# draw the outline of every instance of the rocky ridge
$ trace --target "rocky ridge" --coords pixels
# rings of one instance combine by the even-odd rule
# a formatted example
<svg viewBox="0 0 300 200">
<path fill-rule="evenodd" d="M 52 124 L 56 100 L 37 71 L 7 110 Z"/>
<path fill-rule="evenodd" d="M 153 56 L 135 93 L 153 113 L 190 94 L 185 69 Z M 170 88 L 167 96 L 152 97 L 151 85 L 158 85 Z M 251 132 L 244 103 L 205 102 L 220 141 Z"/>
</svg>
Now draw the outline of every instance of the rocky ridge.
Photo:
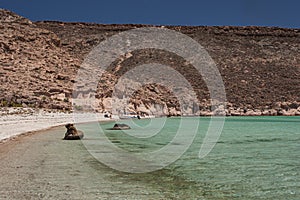
<svg viewBox="0 0 300 200">
<path fill-rule="evenodd" d="M 1 106 L 15 106 L 48 108 L 65 110 L 78 109 L 71 104 L 73 85 L 75 81 L 77 72 L 86 55 L 98 44 L 113 35 L 128 30 L 147 26 L 143 25 L 108 25 L 81 23 L 49 22 L 32 22 L 9 11 L 0 10 L 0 56 L 1 64 L 0 75 Z M 208 52 L 215 62 L 222 76 L 225 86 L 227 98 L 227 109 L 221 114 L 232 115 L 300 115 L 300 62 L 299 58 L 300 46 L 300 29 L 271 28 L 263 27 L 211 27 L 165 26 L 168 28 L 186 34 L 201 44 Z M 203 79 L 193 68 L 181 58 L 168 52 L 146 49 L 132 52 L 129 56 L 121 57 L 111 64 L 108 71 L 101 79 L 95 96 L 97 100 L 95 107 L 100 112 L 111 110 L 111 97 L 114 86 L 122 75 L 139 65 L 147 63 L 160 63 L 168 65 L 175 69 L 189 81 L 197 95 L 199 102 L 200 110 L 194 111 L 192 107 L 184 108 L 188 112 L 203 115 L 211 115 L 211 105 L 207 88 Z M 181 115 L 180 106 L 175 96 L 165 87 L 155 84 L 150 84 L 144 86 L 134 93 L 127 106 L 128 111 L 159 115 Z"/>
</svg>

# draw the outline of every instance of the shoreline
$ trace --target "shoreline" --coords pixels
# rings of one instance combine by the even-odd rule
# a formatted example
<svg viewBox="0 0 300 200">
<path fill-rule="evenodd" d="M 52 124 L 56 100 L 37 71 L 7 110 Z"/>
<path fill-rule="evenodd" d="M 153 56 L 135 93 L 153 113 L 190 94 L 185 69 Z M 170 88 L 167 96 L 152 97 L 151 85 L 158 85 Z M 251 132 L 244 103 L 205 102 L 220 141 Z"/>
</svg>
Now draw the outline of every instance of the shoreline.
<svg viewBox="0 0 300 200">
<path fill-rule="evenodd" d="M 99 121 L 106 121 L 117 120 L 119 116 L 114 116 L 111 118 L 105 118 L 103 113 L 68 113 L 55 110 L 36 109 L 30 108 L 0 108 L 0 144 L 6 142 L 6 141 L 15 139 L 17 137 L 30 134 L 35 132 L 49 129 L 55 127 L 64 125 L 68 123 L 74 123 L 78 124 Z M 284 113 L 281 115 L 276 115 L 272 112 L 267 115 L 266 113 L 262 114 L 261 112 L 257 113 L 253 112 L 247 113 L 239 112 L 232 115 L 219 115 L 224 117 L 243 116 L 257 116 L 255 117 L 263 116 L 298 116 L 299 113 L 293 112 L 294 115 L 288 112 Z M 212 117 L 211 113 L 202 113 L 197 117 Z M 184 117 L 192 117 L 190 116 L 181 116 Z"/>
<path fill-rule="evenodd" d="M 84 123 L 98 121 L 108 121 L 113 119 L 105 118 L 103 113 L 66 113 L 53 110 L 48 110 L 38 109 L 40 110 L 32 109 L 8 108 L 9 112 L 1 110 L 0 115 L 0 143 L 2 143 L 20 136 L 30 134 L 35 132 L 49 129 L 55 127 L 64 125 L 68 123 Z"/>
</svg>

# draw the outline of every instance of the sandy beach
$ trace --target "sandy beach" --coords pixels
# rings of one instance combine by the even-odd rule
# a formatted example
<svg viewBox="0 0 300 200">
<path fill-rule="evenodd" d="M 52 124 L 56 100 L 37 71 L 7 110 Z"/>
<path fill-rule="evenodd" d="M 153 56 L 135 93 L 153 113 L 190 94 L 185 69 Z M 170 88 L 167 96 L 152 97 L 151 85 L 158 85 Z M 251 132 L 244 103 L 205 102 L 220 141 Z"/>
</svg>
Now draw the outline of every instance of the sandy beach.
<svg viewBox="0 0 300 200">
<path fill-rule="evenodd" d="M 4 141 L 16 137 L 21 134 L 25 134 L 29 132 L 44 130 L 53 127 L 63 125 L 67 123 L 80 123 L 96 121 L 104 121 L 109 119 L 104 117 L 104 114 L 100 113 L 94 114 L 96 113 L 68 113 L 49 110 L 25 108 L 7 108 L 0 111 L 0 141 Z"/>
<path fill-rule="evenodd" d="M 1 176 L 0 183 L 0 199 L 169 199 L 179 195 L 165 186 L 174 184 L 169 182 L 161 185 L 153 181 L 153 176 L 159 179 L 161 171 L 154 174 L 129 174 L 116 171 L 104 165 L 94 158 L 86 149 L 81 141 L 75 141 L 61 140 L 66 130 L 63 124 L 71 122 L 87 122 L 93 120 L 95 115 L 88 114 L 57 113 L 40 110 L 40 112 L 18 114 L 12 112 L 20 112 L 20 110 L 12 109 L 9 114 L 1 112 L 0 120 L 1 136 L 2 142 L 0 142 L 0 172 Z M 104 118 L 102 114 L 98 114 L 98 120 L 110 120 Z M 149 183 L 147 177 L 151 177 Z"/>
<path fill-rule="evenodd" d="M 165 199 L 157 189 L 153 189 L 151 185 L 142 180 L 134 180 L 127 174 L 122 174 L 103 165 L 93 158 L 84 147 L 80 141 L 67 141 L 61 139 L 66 128 L 59 126 L 35 133 L 29 136 L 21 136 L 0 145 L 0 172 L 1 176 L 0 183 L 0 199 Z"/>
</svg>

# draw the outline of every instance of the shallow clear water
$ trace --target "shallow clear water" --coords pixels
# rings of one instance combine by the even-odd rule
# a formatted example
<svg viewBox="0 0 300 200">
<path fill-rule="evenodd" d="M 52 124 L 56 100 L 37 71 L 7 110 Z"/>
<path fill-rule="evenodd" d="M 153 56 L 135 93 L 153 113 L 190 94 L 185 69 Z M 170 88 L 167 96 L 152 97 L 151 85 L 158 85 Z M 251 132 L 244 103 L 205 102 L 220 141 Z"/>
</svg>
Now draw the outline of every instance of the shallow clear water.
<svg viewBox="0 0 300 200">
<path fill-rule="evenodd" d="M 212 151 L 204 158 L 200 159 L 198 156 L 200 147 L 210 122 L 210 118 L 199 117 L 201 118 L 184 118 L 190 120 L 191 124 L 199 122 L 199 128 L 196 136 L 192 144 L 180 159 L 161 170 L 143 174 L 131 174 L 133 181 L 137 179 L 146 181 L 153 185 L 162 185 L 166 191 L 175 192 L 177 196 L 185 197 L 188 199 L 300 199 L 300 117 L 230 117 L 226 118 L 222 133 L 218 141 Z M 169 143 L 175 135 L 180 123 L 180 118 L 167 118 L 163 124 L 161 119 L 121 121 L 130 125 L 133 129 L 126 131 L 119 131 L 107 130 L 113 126 L 114 122 L 105 123 L 101 125 L 102 130 L 108 139 L 118 147 L 130 152 L 149 152 L 158 150 Z M 99 134 L 98 124 L 92 123 L 79 125 L 87 134 L 84 140 L 89 140 L 89 137 Z M 184 128 L 186 132 L 192 131 L 189 126 Z"/>
</svg>

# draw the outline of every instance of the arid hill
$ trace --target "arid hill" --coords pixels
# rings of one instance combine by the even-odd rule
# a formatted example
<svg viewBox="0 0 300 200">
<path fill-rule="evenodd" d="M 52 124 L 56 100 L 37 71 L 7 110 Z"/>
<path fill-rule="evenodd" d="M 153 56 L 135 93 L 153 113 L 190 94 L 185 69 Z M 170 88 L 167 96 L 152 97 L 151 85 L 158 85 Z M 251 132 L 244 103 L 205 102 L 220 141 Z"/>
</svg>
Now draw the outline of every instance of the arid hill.
<svg viewBox="0 0 300 200">
<path fill-rule="evenodd" d="M 71 96 L 72 90 L 72 77 L 76 72 L 79 62 L 70 55 L 65 49 L 61 48 L 61 39 L 54 33 L 48 30 L 40 28 L 27 19 L 5 10 L 0 10 L 0 43 L 1 67 L 0 71 L 1 77 L 0 81 L 1 83 L 0 90 L 2 95 L 0 96 L 2 106 L 14 106 L 45 107 L 58 109 L 62 109 L 70 107 L 68 100 Z"/>
<path fill-rule="evenodd" d="M 72 110 L 71 102 L 73 86 L 77 72 L 86 55 L 98 44 L 111 36 L 126 30 L 143 27 L 147 25 L 110 25 L 45 21 L 41 22 L 32 22 L 9 11 L 0 10 L 0 62 L 1 102 L 2 106 L 26 106 Z M 165 28 L 181 32 L 199 42 L 208 52 L 216 64 L 222 76 L 225 86 L 228 105 L 227 115 L 263 115 L 300 114 L 300 29 L 292 29 L 261 27 L 216 27 L 196 26 L 192 27 L 184 26 L 166 26 Z M 97 111 L 111 110 L 110 99 L 114 85 L 121 76 L 138 65 L 150 63 L 159 63 L 168 65 L 175 69 L 189 81 L 197 95 L 202 114 L 207 114 L 210 108 L 209 93 L 201 75 L 197 74 L 191 65 L 187 64 L 184 59 L 169 52 L 150 49 L 146 49 L 132 52 L 128 57 L 118 59 L 112 63 L 107 73 L 101 79 L 96 96 L 98 100 Z M 127 110 L 156 114 L 158 109 L 165 110 L 160 114 L 173 115 L 181 114 L 177 99 L 163 85 L 149 84 L 134 93 Z"/>
</svg>

